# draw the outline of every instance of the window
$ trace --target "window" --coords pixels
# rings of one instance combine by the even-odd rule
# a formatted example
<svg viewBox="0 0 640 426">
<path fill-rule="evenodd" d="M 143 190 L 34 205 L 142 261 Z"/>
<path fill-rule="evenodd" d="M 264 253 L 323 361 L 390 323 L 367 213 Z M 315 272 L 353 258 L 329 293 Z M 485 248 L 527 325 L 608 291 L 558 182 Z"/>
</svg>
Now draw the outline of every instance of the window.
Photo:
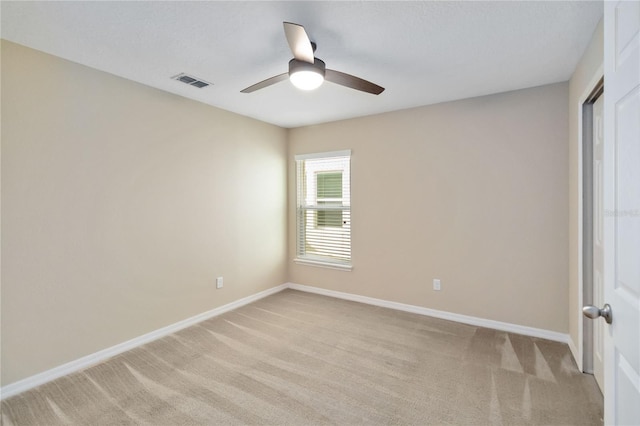
<svg viewBox="0 0 640 426">
<path fill-rule="evenodd" d="M 345 269 L 351 269 L 350 172 L 350 150 L 326 153 L 302 155 L 296 156 L 297 179 L 297 257 L 295 261 Z"/>
<path fill-rule="evenodd" d="M 316 197 L 318 206 L 325 205 L 342 205 L 342 179 L 343 173 L 341 169 L 340 171 L 324 172 L 316 172 Z M 316 213 L 316 223 L 317 227 L 327 226 L 336 227 L 343 227 L 343 214 L 341 210 L 318 210 Z"/>
</svg>

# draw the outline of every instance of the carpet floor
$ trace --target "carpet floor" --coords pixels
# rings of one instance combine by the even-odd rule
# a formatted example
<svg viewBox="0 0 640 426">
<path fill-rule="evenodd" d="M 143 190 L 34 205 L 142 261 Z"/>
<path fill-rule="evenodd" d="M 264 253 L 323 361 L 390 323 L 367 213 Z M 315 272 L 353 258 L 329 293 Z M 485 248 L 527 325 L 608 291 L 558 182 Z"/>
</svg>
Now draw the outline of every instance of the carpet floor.
<svg viewBox="0 0 640 426">
<path fill-rule="evenodd" d="M 104 362 L 2 401 L 2 425 L 50 425 L 65 424 L 88 425 L 214 425 L 255 424 L 284 425 L 365 424 L 440 425 L 505 424 L 602 425 L 603 399 L 592 376 L 579 373 L 566 344 L 564 344 L 291 290 L 287 290 L 188 328 L 115 357 Z"/>
</svg>

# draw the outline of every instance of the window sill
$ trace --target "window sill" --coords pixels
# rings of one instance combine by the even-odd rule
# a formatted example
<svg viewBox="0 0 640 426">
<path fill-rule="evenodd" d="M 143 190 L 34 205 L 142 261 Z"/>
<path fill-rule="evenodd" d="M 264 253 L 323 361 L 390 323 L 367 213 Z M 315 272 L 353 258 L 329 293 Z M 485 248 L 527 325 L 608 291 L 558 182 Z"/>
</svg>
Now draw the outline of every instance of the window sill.
<svg viewBox="0 0 640 426">
<path fill-rule="evenodd" d="M 294 261 L 295 263 L 304 265 L 334 269 L 345 271 L 352 271 L 352 265 L 348 264 L 333 263 L 324 261 L 307 259 L 301 258 L 295 258 Z"/>
</svg>

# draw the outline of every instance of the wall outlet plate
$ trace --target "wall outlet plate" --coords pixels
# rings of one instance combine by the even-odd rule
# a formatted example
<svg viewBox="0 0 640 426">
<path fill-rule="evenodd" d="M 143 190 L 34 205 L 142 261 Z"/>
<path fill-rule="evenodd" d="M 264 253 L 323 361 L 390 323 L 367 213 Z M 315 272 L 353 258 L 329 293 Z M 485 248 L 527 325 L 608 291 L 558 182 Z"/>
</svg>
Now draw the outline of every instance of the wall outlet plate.
<svg viewBox="0 0 640 426">
<path fill-rule="evenodd" d="M 441 281 L 438 279 L 434 279 L 433 282 L 433 290 L 438 291 L 442 290 L 441 289 Z"/>
<path fill-rule="evenodd" d="M 216 280 L 216 288 L 218 289 L 223 288 L 223 277 L 217 277 Z"/>
</svg>

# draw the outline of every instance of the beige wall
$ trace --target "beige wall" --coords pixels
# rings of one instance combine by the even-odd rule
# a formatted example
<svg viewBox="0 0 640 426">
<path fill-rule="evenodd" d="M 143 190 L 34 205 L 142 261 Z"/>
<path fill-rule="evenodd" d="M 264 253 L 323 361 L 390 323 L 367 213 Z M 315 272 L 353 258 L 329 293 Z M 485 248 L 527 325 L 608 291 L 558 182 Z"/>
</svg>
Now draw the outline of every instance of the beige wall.
<svg viewBox="0 0 640 426">
<path fill-rule="evenodd" d="M 569 230 L 568 190 L 569 84 L 563 83 L 287 131 L 3 41 L 2 48 L 2 386 L 287 281 L 560 332 L 568 332 Z M 353 149 L 353 271 L 347 272 L 294 264 L 295 208 L 294 154 Z M 442 279 L 443 291 L 431 291 L 432 278 Z M 225 289 L 215 290 L 214 277 L 225 276 Z"/>
<path fill-rule="evenodd" d="M 182 98 L 4 41 L 2 51 L 2 385 L 7 384 L 95 352 L 286 281 L 286 130 Z M 216 291 L 214 281 L 219 274 L 225 277 L 225 288 Z"/>
<path fill-rule="evenodd" d="M 289 278 L 292 282 L 564 333 L 568 332 L 568 203 L 568 148 L 568 83 L 552 85 L 292 130 L 289 134 Z M 295 264 L 295 201 L 294 154 L 352 149 L 352 235 L 353 271 L 347 272 Z M 432 278 L 442 279 L 442 292 L 432 291 Z"/>
<path fill-rule="evenodd" d="M 572 76 L 569 83 L 569 216 L 569 312 L 570 336 L 575 348 L 579 348 L 579 323 L 582 319 L 581 311 L 582 303 L 579 299 L 579 276 L 582 266 L 579 260 L 580 240 L 581 231 L 579 222 L 580 210 L 579 198 L 582 190 L 580 183 L 581 141 L 579 137 L 579 116 L 584 100 L 580 98 L 593 89 L 594 78 L 598 79 L 602 77 L 602 73 L 597 74 L 603 63 L 604 49 L 603 21 L 601 21 L 595 31 L 588 47 L 585 51 Z"/>
</svg>

